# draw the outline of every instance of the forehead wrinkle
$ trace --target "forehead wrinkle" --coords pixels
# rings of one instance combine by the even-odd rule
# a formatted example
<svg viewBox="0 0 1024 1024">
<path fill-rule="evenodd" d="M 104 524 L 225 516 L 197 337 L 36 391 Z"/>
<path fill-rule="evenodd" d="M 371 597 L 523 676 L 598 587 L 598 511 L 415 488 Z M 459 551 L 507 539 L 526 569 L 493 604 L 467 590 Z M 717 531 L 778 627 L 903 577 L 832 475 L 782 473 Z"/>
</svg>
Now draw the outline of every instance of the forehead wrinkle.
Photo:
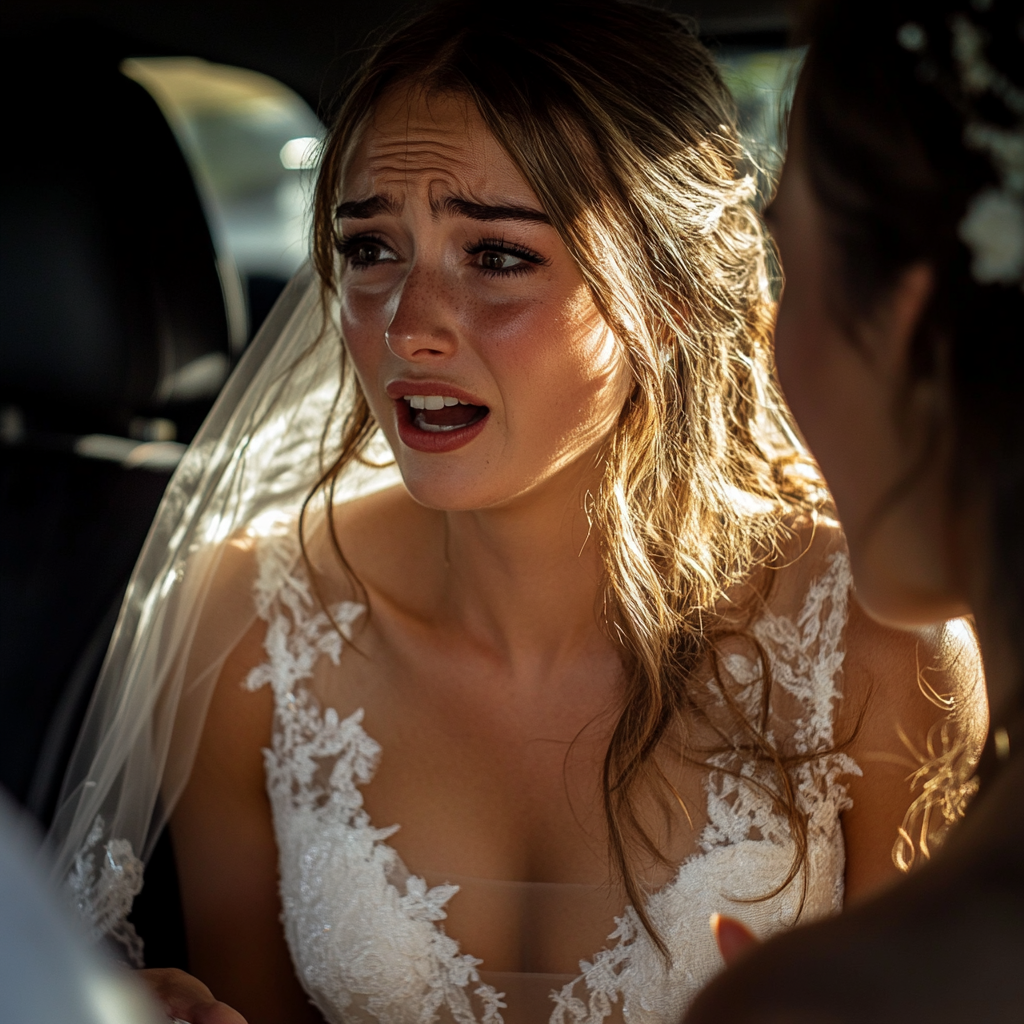
<svg viewBox="0 0 1024 1024">
<path fill-rule="evenodd" d="M 447 208 L 453 200 L 476 199 L 473 181 L 479 179 L 485 168 L 461 147 L 453 147 L 453 156 L 424 149 L 412 153 L 399 149 L 389 154 L 376 154 L 366 162 L 365 172 L 374 194 L 389 198 L 393 211 L 400 212 L 410 193 L 421 193 L 426 198 L 434 218 L 451 211 Z"/>
<path fill-rule="evenodd" d="M 464 146 L 439 147 L 424 145 L 413 147 L 391 147 L 367 154 L 367 169 L 372 177 L 385 176 L 389 174 L 400 175 L 431 173 L 443 176 L 460 172 L 464 173 L 477 168 L 477 162 L 472 159 L 472 153 L 467 153 Z"/>
<path fill-rule="evenodd" d="M 413 154 L 421 150 L 429 151 L 433 149 L 449 150 L 456 154 L 465 148 L 465 133 L 443 132 L 454 140 L 449 142 L 442 138 L 407 138 L 394 140 L 378 138 L 371 141 L 370 149 L 384 155 L 399 154 Z"/>
<path fill-rule="evenodd" d="M 477 138 L 468 111 L 463 116 L 439 122 L 423 117 L 406 105 L 382 119 L 378 116 L 364 139 L 362 165 L 353 182 L 361 195 L 367 192 L 390 198 L 393 211 L 400 213 L 411 195 L 421 195 L 427 200 L 433 218 L 468 215 L 459 206 L 496 207 L 525 209 L 539 205 L 529 188 L 522 194 L 506 180 L 510 168 L 496 167 L 494 157 L 489 155 L 487 139 Z"/>
</svg>

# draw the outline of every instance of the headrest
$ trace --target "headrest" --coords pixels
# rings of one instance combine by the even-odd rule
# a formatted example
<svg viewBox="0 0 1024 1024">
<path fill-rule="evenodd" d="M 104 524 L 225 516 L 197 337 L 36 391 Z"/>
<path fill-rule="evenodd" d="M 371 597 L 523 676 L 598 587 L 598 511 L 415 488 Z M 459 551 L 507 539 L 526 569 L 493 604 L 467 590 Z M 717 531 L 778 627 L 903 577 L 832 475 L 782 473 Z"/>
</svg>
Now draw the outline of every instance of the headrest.
<svg viewBox="0 0 1024 1024">
<path fill-rule="evenodd" d="M 72 53 L 8 52 L 4 57 L 5 133 L 11 146 L 0 173 L 0 402 L 32 409 L 62 410 L 119 432 L 133 415 L 158 413 L 173 401 L 213 397 L 225 377 L 230 354 L 228 325 L 216 251 L 190 170 L 160 109 L 143 87 L 119 73 L 117 56 L 83 43 Z"/>
</svg>

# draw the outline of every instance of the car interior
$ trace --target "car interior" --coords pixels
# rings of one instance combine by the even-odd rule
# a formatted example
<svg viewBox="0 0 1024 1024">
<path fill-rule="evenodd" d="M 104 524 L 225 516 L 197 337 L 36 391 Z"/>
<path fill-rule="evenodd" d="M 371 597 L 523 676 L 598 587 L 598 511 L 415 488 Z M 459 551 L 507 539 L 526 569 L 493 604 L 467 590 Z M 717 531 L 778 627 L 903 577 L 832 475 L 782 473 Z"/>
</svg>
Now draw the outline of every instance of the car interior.
<svg viewBox="0 0 1024 1024">
<path fill-rule="evenodd" d="M 234 365 L 305 256 L 318 145 L 339 89 L 374 36 L 412 8 L 392 0 L 370 4 L 318 0 L 236 3 L 223 0 L 11 0 L 2 13 L 8 152 L 2 171 L 0 394 L 0 630 L 0 785 L 46 829 L 118 614 L 122 596 L 168 481 Z M 781 117 L 801 54 L 788 46 L 787 5 L 779 0 L 678 0 L 669 6 L 690 17 L 715 53 L 737 101 L 751 165 L 764 194 L 780 161 Z M 171 844 L 165 835 L 151 862 L 133 915 L 151 966 L 188 966 Z"/>
</svg>

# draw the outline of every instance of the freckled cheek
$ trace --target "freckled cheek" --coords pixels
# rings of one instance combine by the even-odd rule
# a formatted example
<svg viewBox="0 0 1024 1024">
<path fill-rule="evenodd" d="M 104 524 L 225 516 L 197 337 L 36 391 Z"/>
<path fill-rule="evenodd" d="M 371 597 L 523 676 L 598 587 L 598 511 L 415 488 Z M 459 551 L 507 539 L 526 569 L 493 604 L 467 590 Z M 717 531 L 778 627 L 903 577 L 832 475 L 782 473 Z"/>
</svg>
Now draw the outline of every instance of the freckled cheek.
<svg viewBox="0 0 1024 1024">
<path fill-rule="evenodd" d="M 390 399 L 382 393 L 381 366 L 387 354 L 383 338 L 384 326 L 379 297 L 374 302 L 362 301 L 352 301 L 350 297 L 343 296 L 340 320 L 342 334 L 347 350 L 372 410 L 380 422 L 388 422 L 391 409 Z"/>
<path fill-rule="evenodd" d="M 369 360 L 380 359 L 384 348 L 385 314 L 384 303 L 380 295 L 342 294 L 340 320 L 342 333 L 349 351 L 358 366 Z"/>
<path fill-rule="evenodd" d="M 500 324 L 480 325 L 476 336 L 484 340 L 480 347 L 480 354 L 501 390 L 510 427 L 543 435 L 550 441 L 569 433 L 578 433 L 588 420 L 600 414 L 599 406 L 609 385 L 615 354 L 602 329 L 588 329 L 572 319 L 552 316 L 551 309 L 543 307 L 521 310 L 516 316 L 502 318 Z"/>
</svg>

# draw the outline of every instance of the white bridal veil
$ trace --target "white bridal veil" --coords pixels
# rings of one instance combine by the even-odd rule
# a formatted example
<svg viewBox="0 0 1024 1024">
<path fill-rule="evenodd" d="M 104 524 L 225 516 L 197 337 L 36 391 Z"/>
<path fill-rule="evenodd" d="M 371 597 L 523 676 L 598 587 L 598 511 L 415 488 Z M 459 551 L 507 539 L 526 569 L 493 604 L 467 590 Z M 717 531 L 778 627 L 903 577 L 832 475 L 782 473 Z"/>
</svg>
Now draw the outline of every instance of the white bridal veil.
<svg viewBox="0 0 1024 1024">
<path fill-rule="evenodd" d="M 325 315 L 317 279 L 307 265 L 294 277 L 241 361 L 172 478 L 132 576 L 86 718 L 68 768 L 49 839 L 57 883 L 68 888 L 79 911 L 96 936 L 108 935 L 123 943 L 131 960 L 141 962 L 141 942 L 125 919 L 142 884 L 142 869 L 187 781 L 212 693 L 224 661 L 258 616 L 249 587 L 231 587 L 231 599 L 220 599 L 228 541 L 248 532 L 256 535 L 294 517 L 333 455 L 340 417 L 351 400 L 353 381 L 341 381 L 341 340 L 335 315 Z M 397 480 L 395 469 L 355 465 L 340 482 L 335 496 L 345 499 Z M 388 448 L 381 439 L 376 452 L 388 460 Z"/>
</svg>

